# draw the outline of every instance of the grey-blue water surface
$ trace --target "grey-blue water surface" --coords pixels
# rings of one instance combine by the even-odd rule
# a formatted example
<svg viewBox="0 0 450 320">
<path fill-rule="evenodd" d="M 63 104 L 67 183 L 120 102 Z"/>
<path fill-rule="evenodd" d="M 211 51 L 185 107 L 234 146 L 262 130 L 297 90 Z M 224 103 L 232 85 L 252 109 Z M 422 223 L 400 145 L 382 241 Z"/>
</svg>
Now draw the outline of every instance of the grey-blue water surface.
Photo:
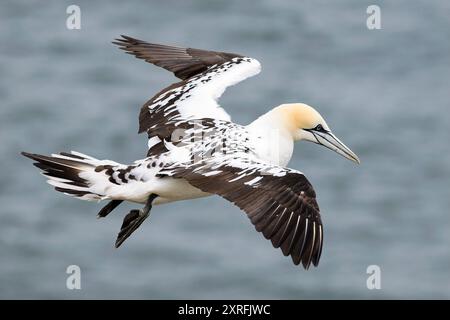
<svg viewBox="0 0 450 320">
<path fill-rule="evenodd" d="M 0 222 L 0 298 L 224 298 L 323 299 L 346 298 L 450 298 L 450 111 L 450 1 L 417 1 L 193 1 L 11 1 L 0 3 Z M 337 135 L 361 157 L 362 164 L 357 166 L 322 147 L 304 142 L 297 144 L 290 166 L 304 172 L 316 189 L 325 227 L 325 242 L 320 266 L 307 271 L 295 266 L 258 233 L 239 209 L 218 196 L 154 207 L 151 218 L 117 251 L 113 245 L 124 214 L 136 205 L 123 206 L 106 219 L 96 220 L 96 214 L 103 204 L 79 201 L 54 192 L 28 160 L 18 154 L 23 150 L 42 153 L 75 150 L 97 157 L 128 163 L 146 155 L 146 136 L 137 134 L 137 116 L 141 105 L 163 87 L 176 81 L 172 74 L 123 53 L 109 42 L 121 34 L 126 34 L 150 41 L 246 54 L 258 59 L 264 67 L 261 74 L 227 91 L 220 101 L 236 122 L 245 124 L 280 103 L 299 101 L 315 106 L 324 116 Z M 366 7 L 377 3 L 381 9 L 382 30 L 368 30 L 366 26 Z M 81 9 L 81 30 L 67 30 L 66 25 L 66 6 L 77 3 Z M 73 264 L 81 267 L 81 290 L 67 290 L 66 285 L 66 267 Z M 377 264 L 381 270 L 381 290 L 368 290 L 366 268 Z"/>
</svg>

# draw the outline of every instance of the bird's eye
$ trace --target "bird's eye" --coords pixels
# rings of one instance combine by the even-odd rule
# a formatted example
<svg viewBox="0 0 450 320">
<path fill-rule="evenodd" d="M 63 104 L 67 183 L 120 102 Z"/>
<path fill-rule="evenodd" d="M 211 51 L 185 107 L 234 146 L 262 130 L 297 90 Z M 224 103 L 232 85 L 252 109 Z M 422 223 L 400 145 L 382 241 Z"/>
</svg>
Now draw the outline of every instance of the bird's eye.
<svg viewBox="0 0 450 320">
<path fill-rule="evenodd" d="M 320 124 L 316 126 L 315 129 L 315 130 L 320 132 L 323 131 L 324 131 L 324 129 L 322 125 Z"/>
</svg>

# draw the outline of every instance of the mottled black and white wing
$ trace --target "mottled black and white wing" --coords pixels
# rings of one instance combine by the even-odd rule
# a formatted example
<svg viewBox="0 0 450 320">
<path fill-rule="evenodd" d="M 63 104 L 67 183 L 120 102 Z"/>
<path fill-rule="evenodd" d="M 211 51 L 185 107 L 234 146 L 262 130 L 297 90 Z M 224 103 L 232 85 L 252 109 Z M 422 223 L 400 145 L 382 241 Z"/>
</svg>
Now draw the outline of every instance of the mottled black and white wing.
<svg viewBox="0 0 450 320">
<path fill-rule="evenodd" d="M 251 160 L 243 156 L 234 156 L 226 158 L 209 159 L 194 165 L 180 166 L 176 168 L 171 168 L 167 174 L 176 177 L 185 179 L 192 185 L 205 192 L 217 194 L 234 203 L 246 213 L 258 232 L 262 232 L 265 238 L 270 240 L 275 248 L 280 247 L 285 256 L 290 255 L 296 265 L 302 263 L 307 270 L 312 262 L 317 267 L 321 255 L 323 240 L 323 228 L 315 192 L 312 186 L 304 175 L 299 171 Z"/>
<path fill-rule="evenodd" d="M 149 154 L 157 154 L 164 151 L 162 140 L 168 139 L 177 126 L 177 122 L 192 119 L 208 118 L 229 121 L 231 117 L 216 103 L 226 88 L 246 79 L 259 73 L 261 68 L 257 60 L 236 54 L 170 46 L 149 43 L 125 36 L 113 42 L 127 52 L 172 72 L 182 80 L 164 89 L 148 101 L 141 109 L 139 120 L 139 133 L 147 132 L 149 136 Z"/>
<path fill-rule="evenodd" d="M 219 65 L 238 57 L 242 57 L 241 55 L 233 53 L 218 52 L 191 48 L 187 48 L 150 43 L 127 36 L 122 35 L 122 38 L 117 39 L 112 43 L 119 45 L 122 49 L 138 58 L 163 68 L 173 73 L 178 78 L 185 80 L 205 71 L 210 67 L 214 65 Z"/>
</svg>

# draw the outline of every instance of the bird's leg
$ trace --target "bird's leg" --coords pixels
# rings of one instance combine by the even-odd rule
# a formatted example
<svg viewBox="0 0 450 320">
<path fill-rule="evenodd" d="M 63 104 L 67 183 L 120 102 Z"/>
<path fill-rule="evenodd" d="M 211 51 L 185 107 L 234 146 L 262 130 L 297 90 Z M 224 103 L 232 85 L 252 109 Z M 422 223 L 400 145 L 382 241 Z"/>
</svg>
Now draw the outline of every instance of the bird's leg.
<svg viewBox="0 0 450 320">
<path fill-rule="evenodd" d="M 97 218 L 101 218 L 105 217 L 119 205 L 124 201 L 122 200 L 113 200 L 111 201 L 101 209 L 97 216 Z"/>
<path fill-rule="evenodd" d="M 115 247 L 117 248 L 137 229 L 150 214 L 151 209 L 153 200 L 159 195 L 151 194 L 148 198 L 144 208 L 137 210 L 131 210 L 125 217 L 119 233 L 116 240 Z"/>
</svg>

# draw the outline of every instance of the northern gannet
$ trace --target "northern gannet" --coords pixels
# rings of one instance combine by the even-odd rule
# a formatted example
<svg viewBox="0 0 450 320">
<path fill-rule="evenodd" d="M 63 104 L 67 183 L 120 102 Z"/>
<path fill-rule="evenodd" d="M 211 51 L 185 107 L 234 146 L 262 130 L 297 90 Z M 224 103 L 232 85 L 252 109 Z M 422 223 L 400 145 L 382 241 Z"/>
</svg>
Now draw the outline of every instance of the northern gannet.
<svg viewBox="0 0 450 320">
<path fill-rule="evenodd" d="M 311 263 L 317 267 L 321 255 L 323 240 L 323 228 L 315 192 L 303 173 L 286 167 L 292 155 L 294 142 L 303 140 L 322 145 L 359 164 L 359 158 L 334 135 L 321 115 L 314 108 L 302 103 L 283 104 L 273 109 L 246 126 L 231 122 L 231 117 L 216 103 L 226 88 L 260 72 L 260 63 L 255 59 L 237 54 L 153 44 L 123 35 L 113 43 L 134 56 L 173 72 L 181 81 L 168 86 L 143 105 L 139 118 L 139 133 L 146 132 L 148 136 L 148 152 L 146 157 L 127 166 L 110 160 L 99 160 L 78 152 L 53 154 L 48 156 L 23 152 L 24 156 L 31 158 L 57 191 L 88 201 L 111 200 L 99 213 L 97 217 L 105 217 L 124 200 L 144 204 L 144 208 L 130 211 L 125 217 L 116 241 L 117 248 L 136 230 L 149 215 L 153 205 L 188 199 L 192 199 L 216 194 L 232 202 L 246 213 L 258 232 L 262 233 L 276 248 L 280 247 L 285 256 L 290 255 L 295 265 L 302 264 L 307 270 Z"/>
</svg>

